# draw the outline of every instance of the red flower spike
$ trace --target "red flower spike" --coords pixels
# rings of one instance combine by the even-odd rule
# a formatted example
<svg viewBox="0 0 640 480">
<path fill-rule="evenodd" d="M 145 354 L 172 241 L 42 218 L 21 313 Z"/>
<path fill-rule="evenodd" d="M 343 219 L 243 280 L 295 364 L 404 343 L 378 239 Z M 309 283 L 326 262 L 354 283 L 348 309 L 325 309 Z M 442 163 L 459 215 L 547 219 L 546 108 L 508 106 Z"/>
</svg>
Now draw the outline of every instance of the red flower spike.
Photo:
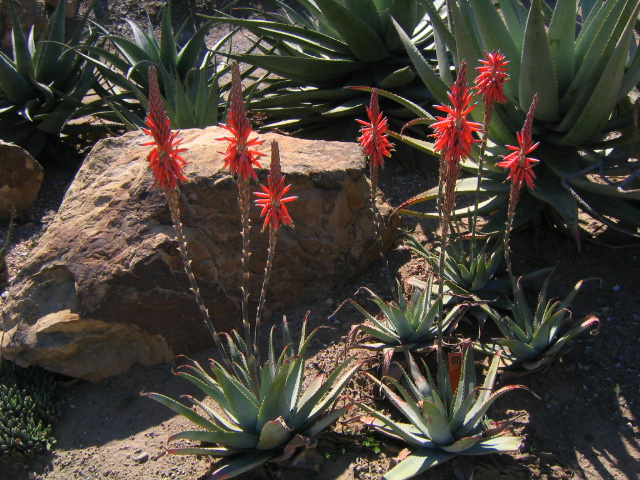
<svg viewBox="0 0 640 480">
<path fill-rule="evenodd" d="M 472 144 L 476 141 L 471 133 L 482 131 L 483 127 L 479 123 L 468 121 L 466 117 L 474 110 L 475 105 L 471 105 L 471 96 L 466 79 L 466 63 L 462 61 L 456 82 L 448 96 L 452 106 L 436 105 L 435 108 L 446 113 L 447 117 L 436 117 L 438 121 L 431 125 L 435 132 L 432 136 L 437 137 L 433 148 L 437 152 L 442 152 L 447 162 L 458 162 L 470 156 Z"/>
<path fill-rule="evenodd" d="M 176 189 L 179 181 L 189 181 L 182 171 L 187 162 L 179 155 L 187 148 L 176 148 L 183 139 L 177 137 L 179 132 L 171 133 L 170 121 L 166 114 L 161 97 L 155 68 L 151 65 L 148 70 L 150 90 L 149 103 L 149 110 L 145 121 L 148 128 L 142 130 L 147 134 L 153 137 L 153 141 L 141 144 L 145 146 L 155 146 L 147 157 L 154 176 L 154 185 L 164 189 Z"/>
<path fill-rule="evenodd" d="M 525 181 L 530 190 L 535 188 L 534 181 L 536 177 L 532 169 L 535 164 L 539 163 L 539 159 L 529 158 L 526 157 L 539 146 L 539 143 L 533 143 L 532 136 L 532 129 L 533 117 L 538 100 L 538 94 L 534 96 L 522 130 L 517 135 L 519 147 L 507 145 L 507 149 L 514 151 L 508 155 L 503 157 L 504 161 L 497 163 L 497 165 L 510 170 L 508 177 L 519 189 Z"/>
<path fill-rule="evenodd" d="M 216 140 L 225 140 L 229 142 L 226 152 L 220 152 L 225 155 L 224 160 L 224 167 L 228 166 L 232 174 L 237 174 L 238 178 L 246 181 L 253 179 L 258 180 L 254 167 L 261 167 L 257 159 L 265 154 L 249 148 L 263 144 L 265 140 L 249 139 L 252 129 L 245 113 L 242 91 L 240 73 L 238 65 L 234 62 L 231 69 L 232 75 L 232 86 L 228 124 L 220 124 L 221 127 L 229 131 L 234 136 L 220 138 Z"/>
<path fill-rule="evenodd" d="M 382 167 L 384 163 L 384 157 L 390 157 L 393 146 L 389 140 L 386 133 L 388 129 L 388 121 L 380 111 L 378 100 L 378 94 L 377 89 L 373 88 L 371 94 L 370 106 L 366 108 L 369 120 L 369 122 L 357 119 L 355 120 L 362 125 L 361 130 L 361 136 L 357 139 L 365 154 L 374 165 Z"/>
<path fill-rule="evenodd" d="M 508 100 L 503 91 L 503 85 L 509 78 L 507 71 L 507 66 L 509 62 L 501 52 L 497 51 L 495 52 L 485 52 L 485 59 L 478 60 L 484 65 L 477 67 L 479 74 L 475 80 L 475 89 L 477 93 L 483 95 L 485 106 L 493 105 L 495 102 L 504 103 Z"/>
<path fill-rule="evenodd" d="M 270 173 L 268 179 L 268 187 L 261 185 L 263 192 L 253 192 L 259 199 L 254 202 L 262 208 L 260 215 L 265 217 L 262 232 L 269 226 L 272 230 L 278 230 L 280 223 L 289 226 L 293 226 L 292 220 L 287 210 L 285 203 L 297 200 L 297 196 L 287 197 L 283 196 L 290 190 L 291 185 L 284 186 L 285 177 L 281 173 L 279 150 L 277 142 L 273 141 L 271 145 L 271 158 Z"/>
</svg>

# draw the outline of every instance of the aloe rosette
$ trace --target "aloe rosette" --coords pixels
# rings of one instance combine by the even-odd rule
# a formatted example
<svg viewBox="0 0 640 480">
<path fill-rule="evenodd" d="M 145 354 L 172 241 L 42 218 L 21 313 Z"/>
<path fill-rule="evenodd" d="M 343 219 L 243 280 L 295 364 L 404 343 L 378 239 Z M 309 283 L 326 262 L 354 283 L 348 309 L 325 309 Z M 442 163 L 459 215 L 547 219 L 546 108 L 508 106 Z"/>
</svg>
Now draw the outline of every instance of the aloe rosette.
<svg viewBox="0 0 640 480">
<path fill-rule="evenodd" d="M 494 338 L 491 343 L 483 344 L 477 342 L 473 347 L 478 351 L 489 354 L 499 350 L 504 350 L 504 360 L 509 368 L 523 368 L 527 370 L 537 370 L 551 363 L 563 350 L 567 343 L 580 333 L 590 328 L 600 321 L 595 317 L 590 317 L 566 331 L 565 326 L 571 323 L 571 313 L 568 309 L 571 303 L 582 287 L 584 281 L 578 282 L 564 300 L 548 300 L 547 296 L 549 277 L 544 283 L 539 295 L 535 312 L 531 310 L 519 283 L 515 291 L 515 298 L 511 306 L 511 316 L 504 316 L 488 306 L 483 306 L 503 336 L 499 338 Z"/>
<path fill-rule="evenodd" d="M 351 332 L 349 342 L 353 343 L 357 334 L 361 332 L 367 335 L 367 339 L 357 343 L 358 347 L 375 350 L 382 350 L 387 358 L 386 362 L 390 361 L 390 356 L 396 351 L 425 351 L 433 348 L 433 344 L 437 334 L 437 320 L 439 309 L 439 302 L 437 298 L 437 293 L 432 287 L 432 278 L 425 289 L 415 289 L 408 299 L 398 284 L 398 302 L 386 302 L 369 289 L 361 288 L 370 294 L 372 300 L 380 310 L 382 314 L 381 320 L 367 311 L 353 300 L 348 300 L 365 318 L 368 322 L 354 327 Z M 445 331 L 454 325 L 467 308 L 461 304 L 456 306 L 444 317 L 441 330 Z"/>
<path fill-rule="evenodd" d="M 246 29 L 261 39 L 261 52 L 229 56 L 250 65 L 261 68 L 278 76 L 264 81 L 266 86 L 252 102 L 251 108 L 265 116 L 265 127 L 283 129 L 310 137 L 329 138 L 355 137 L 357 133 L 353 128 L 353 119 L 364 112 L 370 96 L 360 91 L 345 89 L 345 87 L 361 85 L 386 89 L 411 98 L 416 103 L 431 102 L 434 96 L 420 81 L 398 35 L 392 25 L 392 17 L 409 33 L 409 42 L 435 61 L 435 47 L 433 29 L 427 21 L 426 8 L 422 2 L 398 2 L 394 0 L 367 0 L 354 2 L 349 0 L 296 0 L 298 8 L 292 8 L 283 2 L 278 2 L 282 9 L 282 14 L 261 13 L 263 19 L 242 19 L 219 16 L 212 19 Z M 392 123 L 398 124 L 397 118 L 409 118 L 410 111 L 402 107 L 386 111 Z M 436 8 L 444 15 L 444 1 L 436 0 Z"/>
<path fill-rule="evenodd" d="M 640 8 L 636 0 L 615 0 L 608 2 L 581 2 L 579 7 L 573 0 L 559 0 L 552 9 L 542 0 L 532 0 L 528 9 L 518 0 L 503 1 L 498 7 L 490 0 L 458 0 L 448 4 L 451 30 L 436 11 L 430 11 L 430 18 L 436 34 L 447 47 L 456 65 L 464 60 L 475 70 L 484 51 L 501 51 L 509 62 L 510 81 L 503 86 L 508 102 L 494 106 L 487 157 L 480 175 L 481 213 L 506 209 L 507 191 L 501 186 L 505 175 L 494 165 L 505 151 L 502 145 L 513 144 L 534 94 L 539 93 L 539 103 L 535 113 L 533 133 L 540 146 L 537 153 L 541 161 L 536 190 L 524 193 L 516 223 L 523 224 L 547 204 L 562 220 L 574 237 L 578 239 L 578 210 L 582 210 L 610 226 L 634 233 L 640 224 L 639 192 L 633 186 L 638 177 L 638 166 L 629 161 L 633 144 L 633 106 L 628 94 L 640 82 L 640 51 L 637 47 L 634 29 Z M 447 100 L 440 92 L 448 82 L 448 68 L 441 68 L 436 72 L 400 29 L 401 25 L 396 25 L 415 66 L 425 84 L 441 102 Z M 469 178 L 457 185 L 460 194 L 475 195 L 478 180 Z M 504 215 L 498 215 L 482 230 L 487 233 L 500 233 Z M 434 151 L 431 143 L 405 136 L 401 139 L 427 152 Z M 437 191 L 433 189 L 416 197 L 413 203 L 435 198 Z M 462 167 L 474 175 L 478 170 L 478 162 L 469 160 Z M 483 109 L 481 104 L 473 113 L 478 122 L 482 119 Z M 440 55 L 440 65 L 447 65 L 447 57 Z M 468 209 L 460 209 L 456 215 L 468 215 Z M 477 160 L 480 152 L 476 148 L 473 157 Z M 420 215 L 406 208 L 404 213 Z"/>
<path fill-rule="evenodd" d="M 97 30 L 87 30 L 89 9 L 81 19 L 72 38 L 66 39 L 65 11 L 66 0 L 62 0 L 46 27 L 40 39 L 36 41 L 34 28 L 26 35 L 21 25 L 12 1 L 8 1 L 12 17 L 12 58 L 0 51 L 0 140 L 18 144 L 37 157 L 43 152 L 47 152 L 59 160 L 62 156 L 59 149 L 61 133 L 77 135 L 94 131 L 100 127 L 86 125 L 71 125 L 69 121 L 92 113 L 91 108 L 82 102 L 94 83 L 92 62 L 74 52 L 73 48 L 82 45 L 93 45 L 98 39 Z"/>
<path fill-rule="evenodd" d="M 508 279 L 498 279 L 494 278 L 498 271 L 502 260 L 502 247 L 498 245 L 489 251 L 490 240 L 481 240 L 482 245 L 478 247 L 478 240 L 471 240 L 468 247 L 462 238 L 456 237 L 450 241 L 446 248 L 446 256 L 444 272 L 441 272 L 445 285 L 453 295 L 470 298 L 475 297 L 482 300 L 488 300 L 495 298 L 495 294 L 503 292 L 509 286 Z M 427 250 L 415 237 L 407 235 L 407 246 L 415 253 L 425 259 L 434 271 L 439 265 L 439 248 L 434 252 Z M 476 243 L 471 249 L 471 242 Z"/>
<path fill-rule="evenodd" d="M 465 349 L 460 379 L 455 394 L 445 371 L 438 375 L 440 382 L 437 386 L 428 368 L 426 379 L 412 357 L 408 355 L 411 377 L 403 369 L 403 382 L 387 376 L 383 382 L 370 375 L 371 379 L 379 385 L 389 400 L 404 416 L 408 423 L 393 420 L 367 405 L 360 405 L 370 416 L 363 419 L 364 423 L 385 435 L 414 447 L 410 455 L 384 475 L 384 480 L 402 480 L 411 478 L 458 455 L 481 455 L 518 450 L 522 439 L 514 436 L 500 436 L 513 421 L 503 421 L 487 427 L 486 416 L 489 407 L 504 393 L 523 387 L 514 384 L 493 391 L 500 360 L 500 354 L 494 356 L 482 387 L 476 387 L 473 355 L 471 349 Z"/>
<path fill-rule="evenodd" d="M 230 70 L 229 62 L 220 59 L 231 50 L 233 32 L 223 36 L 210 49 L 206 49 L 205 38 L 214 22 L 206 22 L 183 44 L 178 43 L 181 30 L 173 31 L 170 4 L 166 5 L 162 13 L 159 36 L 155 34 L 150 20 L 145 29 L 127 18 L 133 36 L 132 40 L 102 31 L 113 48 L 88 47 L 83 50 L 101 58 L 92 60 L 99 74 L 101 81 L 96 90 L 104 106 L 99 113 L 100 117 L 123 125 L 131 131 L 144 126 L 144 113 L 147 108 L 150 88 L 146 73 L 149 65 L 156 68 L 167 114 L 174 128 L 204 128 L 211 125 L 217 125 L 223 114 L 226 104 L 225 96 L 231 90 L 231 82 L 221 80 Z M 243 74 L 246 78 L 254 70 L 250 70 Z"/>
<path fill-rule="evenodd" d="M 169 449 L 170 454 L 205 455 L 225 458 L 210 478 L 211 480 L 234 477 L 268 461 L 283 456 L 285 448 L 290 442 L 314 437 L 354 405 L 350 402 L 339 408 L 334 407 L 344 389 L 360 368 L 360 364 L 352 365 L 352 359 L 345 360 L 327 377 L 321 373 L 306 386 L 304 377 L 307 348 L 317 329 L 306 337 L 306 319 L 304 320 L 299 346 L 294 347 L 286 319 L 283 323 L 284 350 L 277 358 L 273 343 L 273 328 L 271 332 L 268 359 L 264 364 L 259 361 L 236 332 L 228 338 L 229 363 L 222 364 L 211 360 L 212 376 L 195 361 L 179 370 L 176 374 L 196 385 L 208 397 L 203 401 L 187 396 L 188 400 L 202 411 L 203 415 L 169 397 L 156 393 L 144 394 L 187 418 L 202 429 L 179 432 L 171 436 L 169 440 L 187 440 L 205 443 L 200 445 Z"/>
</svg>

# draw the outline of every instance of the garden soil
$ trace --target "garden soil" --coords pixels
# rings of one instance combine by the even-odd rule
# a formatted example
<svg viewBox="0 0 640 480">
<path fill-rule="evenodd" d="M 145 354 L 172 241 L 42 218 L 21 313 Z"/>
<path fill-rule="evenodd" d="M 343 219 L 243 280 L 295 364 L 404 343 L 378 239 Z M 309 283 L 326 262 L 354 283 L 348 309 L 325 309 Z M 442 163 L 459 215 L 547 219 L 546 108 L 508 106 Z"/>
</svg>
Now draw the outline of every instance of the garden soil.
<svg viewBox="0 0 640 480">
<path fill-rule="evenodd" d="M 526 376 L 502 378 L 501 382 L 527 386 L 503 396 L 488 413 L 493 420 L 515 418 L 511 431 L 525 438 L 520 453 L 464 458 L 446 463 L 417 478 L 422 479 L 548 479 L 600 479 L 631 480 L 640 478 L 640 348 L 640 241 L 603 228 L 585 216 L 582 220 L 583 234 L 580 245 L 553 226 L 553 217 L 544 216 L 513 235 L 512 250 L 516 274 L 550 266 L 556 267 L 550 285 L 551 296 L 562 297 L 581 279 L 588 279 L 571 308 L 576 321 L 593 314 L 601 320 L 597 329 L 579 336 L 568 351 L 545 371 Z M 69 480 L 92 479 L 134 480 L 163 479 L 204 480 L 214 469 L 209 458 L 166 454 L 168 436 L 191 428 L 188 421 L 139 393 L 153 391 L 177 398 L 186 394 L 203 399 L 191 385 L 172 374 L 176 364 L 148 367 L 136 367 L 126 374 L 94 384 L 65 378 L 61 388 L 64 416 L 55 426 L 56 443 L 52 451 L 40 456 L 0 458 L 0 480 Z M 403 446 L 367 431 L 358 420 L 363 413 L 354 408 L 333 430 L 322 435 L 315 450 L 297 460 L 298 468 L 282 467 L 259 469 L 237 478 L 241 480 L 356 479 L 379 479 L 402 453 Z M 296 332 L 308 310 L 310 327 L 324 327 L 312 343 L 312 355 L 307 364 L 307 377 L 330 370 L 347 355 L 361 357 L 367 369 L 377 374 L 379 360 L 367 352 L 347 349 L 346 339 L 352 327 L 363 319 L 351 305 L 335 310 L 350 297 L 374 313 L 375 307 L 358 289 L 363 285 L 386 298 L 391 298 L 382 261 L 322 303 L 303 305 L 272 313 L 269 323 L 277 325 L 284 314 Z M 18 219 L 8 253 L 9 279 L 13 278 L 54 216 L 71 178 L 68 173 L 48 166 L 44 186 L 36 203 Z M 427 159 L 420 171 L 407 171 L 397 162 L 389 161 L 383 172 L 380 187 L 393 206 L 437 184 L 437 164 Z M 411 277 L 426 278 L 430 268 L 404 246 L 403 231 L 409 231 L 431 246 L 437 241 L 434 222 L 403 217 L 402 232 L 388 256 L 392 269 L 404 283 Z M 155 24 L 161 2 L 107 1 L 98 1 L 98 7 L 105 9 L 100 20 L 106 27 L 125 35 L 124 17 L 143 19 L 142 5 L 148 8 Z M 344 393 L 356 401 L 386 409 L 378 390 L 362 375 Z M 176 13 L 203 12 L 217 5 L 213 2 L 173 2 Z M 476 336 L 472 323 L 463 321 L 459 329 L 463 336 Z M 205 364 L 213 350 L 194 356 Z M 487 338 L 496 333 L 487 324 L 482 334 Z M 477 357 L 479 375 L 488 362 Z M 254 5 L 259 8 L 273 8 L 267 1 Z M 4 238 L 7 224 L 1 224 L 0 238 Z"/>
</svg>

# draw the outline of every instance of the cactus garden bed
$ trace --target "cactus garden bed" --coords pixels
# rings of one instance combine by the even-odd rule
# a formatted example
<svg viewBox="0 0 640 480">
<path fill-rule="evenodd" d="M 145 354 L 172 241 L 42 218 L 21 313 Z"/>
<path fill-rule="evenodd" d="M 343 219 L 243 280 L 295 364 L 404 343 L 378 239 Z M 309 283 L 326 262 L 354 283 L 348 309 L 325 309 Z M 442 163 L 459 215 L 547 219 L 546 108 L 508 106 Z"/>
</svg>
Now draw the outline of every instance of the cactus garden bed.
<svg viewBox="0 0 640 480">
<path fill-rule="evenodd" d="M 228 349 L 235 365 L 225 361 L 218 348 L 198 353 L 192 359 L 204 365 L 214 356 L 220 363 L 213 370 L 215 382 L 195 369 L 181 370 L 183 378 L 170 373 L 190 360 L 178 357 L 175 365 L 136 366 L 126 373 L 94 383 L 58 376 L 55 389 L 49 374 L 15 374 L 11 364 L 3 363 L 1 379 L 0 480 L 161 479 L 205 480 L 211 475 L 225 479 L 207 454 L 230 455 L 232 476 L 245 480 L 352 479 L 410 478 L 406 472 L 387 473 L 408 458 L 450 460 L 414 477 L 420 479 L 635 479 L 640 471 L 640 275 L 640 244 L 637 239 L 605 226 L 582 213 L 568 227 L 550 207 L 510 235 L 515 206 L 509 210 L 506 239 L 507 265 L 515 298 L 526 301 L 513 276 L 553 267 L 548 286 L 541 275 L 528 281 L 524 290 L 529 297 L 548 289 L 548 298 L 563 298 L 580 280 L 587 280 L 571 304 L 571 320 L 591 318 L 590 328 L 557 351 L 549 353 L 554 334 L 540 335 L 537 311 L 534 339 L 515 323 L 525 314 L 519 303 L 508 306 L 515 321 L 493 318 L 494 310 L 479 308 L 495 301 L 474 291 L 479 272 L 491 268 L 447 266 L 469 285 L 450 298 L 453 303 L 463 297 L 474 300 L 451 335 L 437 341 L 449 351 L 457 344 L 465 352 L 460 381 L 453 382 L 453 364 L 437 373 L 438 390 L 432 378 L 424 379 L 412 357 L 396 355 L 391 363 L 389 352 L 412 348 L 416 358 L 435 342 L 437 303 L 429 296 L 414 295 L 409 308 L 424 300 L 430 320 L 426 330 L 403 317 L 387 324 L 369 315 L 370 324 L 363 326 L 363 315 L 398 312 L 388 287 L 394 275 L 402 286 L 417 285 L 431 289 L 427 274 L 438 268 L 445 279 L 444 259 L 428 261 L 411 248 L 422 245 L 436 257 L 435 245 L 447 241 L 447 232 L 440 235 L 438 221 L 401 216 L 401 233 L 388 254 L 388 268 L 379 260 L 362 275 L 315 304 L 299 304 L 265 314 L 261 343 L 252 345 L 238 336 Z M 73 174 L 47 163 L 44 184 L 34 205 L 17 216 L 9 238 L 7 222 L 0 223 L 0 239 L 10 238 L 2 247 L 0 279 L 12 282 L 56 214 Z M 406 163 L 388 161 L 382 171 L 371 169 L 372 191 L 376 184 L 393 207 L 427 208 L 409 199 L 438 186 L 438 162 L 424 159 Z M 158 183 L 166 197 L 181 248 L 184 252 L 175 182 L 161 164 L 178 154 L 165 112 L 154 68 L 140 78 L 149 88 L 148 126 L 155 139 L 156 172 L 168 176 Z M 97 1 L 94 16 L 111 31 L 127 36 L 126 16 L 140 23 L 144 6 L 159 25 L 160 1 Z M 278 159 L 273 153 L 268 187 L 258 201 L 269 214 L 269 273 L 279 222 L 293 223 L 280 202 L 285 192 Z M 480 328 L 483 342 L 504 334 L 507 361 L 521 361 L 535 371 L 506 370 L 477 390 L 471 376 L 493 378 L 500 358 L 468 354 Z M 234 80 L 227 121 L 235 142 L 246 127 L 239 69 L 236 65 L 228 67 Z M 313 330 L 322 326 L 308 344 L 302 342 L 291 356 L 278 334 L 270 346 L 265 331 L 285 316 L 294 339 Z M 214 13 L 229 2 L 175 2 L 173 7 L 177 24 L 189 13 Z M 238 182 L 242 207 L 248 205 L 248 181 L 240 179 L 238 164 L 246 167 L 229 147 L 225 158 Z M 456 67 L 457 78 L 449 100 L 464 103 L 465 61 Z M 531 132 L 538 96 L 536 92 L 518 141 L 527 137 L 532 152 Z M 374 134 L 378 93 L 374 90 L 369 110 L 369 148 Z M 456 182 L 443 156 L 441 171 L 448 172 L 442 211 Z M 243 6 L 271 13 L 274 1 L 239 2 Z M 211 420 L 202 418 L 170 399 L 194 402 Z M 333 2 L 319 0 L 340 24 L 340 9 Z M 429 367 L 444 365 L 434 350 L 424 356 Z M 261 364 L 257 352 L 286 351 Z M 487 422 L 481 405 L 513 388 L 486 411 Z M 543 13 L 532 10 L 539 32 L 544 33 Z M 134 123 L 147 113 L 141 107 L 126 120 Z M 517 198 L 523 181 L 512 183 L 510 199 Z M 0 308 L 9 294 L 4 282 L 0 287 Z M 379 339 L 388 340 L 382 354 L 374 350 Z M 208 431 L 194 432 L 186 416 Z M 248 242 L 243 242 L 243 266 L 248 264 Z M 523 154 L 511 173 L 528 165 Z M 306 447 L 287 455 L 296 440 Z M 527 353 L 538 354 L 541 347 L 545 355 L 530 362 Z M 42 388 L 26 386 L 25 377 L 42 384 Z M 205 308 L 201 308 L 206 324 L 215 333 Z M 413 425 L 405 423 L 392 405 L 398 407 Z M 214 398 L 227 415 L 211 409 Z M 388 75 L 396 79 L 412 73 L 408 70 Z M 523 439 L 517 452 L 481 454 L 513 449 Z M 581 243 L 576 244 L 578 220 L 582 230 Z M 334 405 L 336 410 L 315 409 L 315 405 Z M 21 426 L 18 414 L 33 415 Z M 534 176 L 528 176 L 529 192 L 534 191 Z M 363 148 L 371 164 L 376 153 Z M 401 439 L 421 448 L 409 451 Z M 455 131 L 462 132 L 464 122 L 456 120 Z M 403 368 L 411 372 L 400 386 Z M 194 109 L 207 118 L 200 102 Z M 551 316 L 539 311 L 542 324 Z M 404 462 L 410 474 L 416 463 Z M 199 295 L 194 279 L 190 278 L 193 292 Z M 570 314 L 561 307 L 557 318 Z M 246 459 L 247 473 L 238 473 Z M 38 422 L 53 420 L 53 428 Z M 227 33 L 215 29 L 214 38 Z M 243 221 L 243 239 L 249 234 Z M 385 385 L 377 379 L 388 374 Z M 504 332 L 517 333 L 517 341 Z M 492 316 L 478 321 L 483 312 Z M 82 13 L 89 2 L 80 2 Z"/>
</svg>

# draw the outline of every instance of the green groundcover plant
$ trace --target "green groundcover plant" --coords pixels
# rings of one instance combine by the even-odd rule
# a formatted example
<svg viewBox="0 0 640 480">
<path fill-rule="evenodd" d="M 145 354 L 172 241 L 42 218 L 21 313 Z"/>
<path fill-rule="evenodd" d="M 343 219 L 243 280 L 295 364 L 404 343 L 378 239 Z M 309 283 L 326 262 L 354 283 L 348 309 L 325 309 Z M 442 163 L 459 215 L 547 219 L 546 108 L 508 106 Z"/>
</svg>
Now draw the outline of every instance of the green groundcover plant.
<svg viewBox="0 0 640 480">
<path fill-rule="evenodd" d="M 52 373 L 38 367 L 23 368 L 3 359 L 0 363 L 0 456 L 7 455 L 17 452 L 28 453 L 42 453 L 49 450 L 56 442 L 52 432 L 54 422 L 61 418 L 61 406 L 56 379 Z"/>
</svg>

